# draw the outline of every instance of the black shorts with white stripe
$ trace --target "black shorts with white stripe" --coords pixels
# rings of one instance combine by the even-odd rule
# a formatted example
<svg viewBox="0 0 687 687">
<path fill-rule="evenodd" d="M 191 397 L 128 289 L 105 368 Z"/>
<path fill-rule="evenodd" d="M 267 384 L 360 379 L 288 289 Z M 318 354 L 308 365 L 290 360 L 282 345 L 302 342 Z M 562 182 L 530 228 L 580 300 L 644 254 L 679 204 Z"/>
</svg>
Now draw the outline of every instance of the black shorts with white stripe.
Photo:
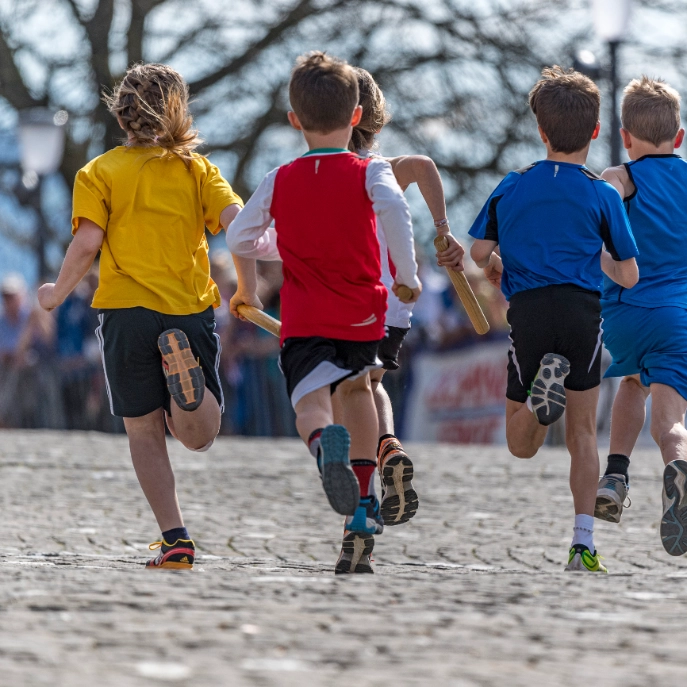
<svg viewBox="0 0 687 687">
<path fill-rule="evenodd" d="M 511 329 L 510 337 L 512 344 L 509 352 L 507 398 L 522 403 L 526 402 L 529 389 L 537 374 L 541 360 L 546 353 L 556 353 L 567 358 L 571 366 L 571 370 L 565 381 L 566 390 L 583 391 L 599 386 L 601 377 L 602 319 L 599 293 L 571 284 L 561 284 L 523 291 L 512 295 L 507 316 Z"/>
<path fill-rule="evenodd" d="M 125 417 L 141 417 L 161 407 L 170 412 L 170 399 L 162 366 L 162 360 L 158 345 L 158 337 L 165 330 L 175 328 L 182 330 L 188 337 L 194 355 L 199 361 L 204 374 L 206 387 L 215 397 L 223 412 L 224 402 L 219 376 L 219 364 L 221 349 L 219 335 L 215 333 L 215 320 L 212 306 L 200 313 L 187 315 L 167 315 L 141 307 L 100 310 L 98 316 L 100 324 L 96 331 L 101 351 L 111 411 L 113 415 Z"/>
<path fill-rule="evenodd" d="M 328 387 L 333 394 L 339 384 L 347 379 L 353 379 L 373 369 L 382 368 L 382 363 L 377 356 L 380 341 L 363 342 L 333 339 L 322 337 L 291 337 L 286 339 L 282 347 L 279 361 L 280 367 L 286 379 L 287 391 L 293 407 L 306 395 L 321 388 Z"/>
</svg>

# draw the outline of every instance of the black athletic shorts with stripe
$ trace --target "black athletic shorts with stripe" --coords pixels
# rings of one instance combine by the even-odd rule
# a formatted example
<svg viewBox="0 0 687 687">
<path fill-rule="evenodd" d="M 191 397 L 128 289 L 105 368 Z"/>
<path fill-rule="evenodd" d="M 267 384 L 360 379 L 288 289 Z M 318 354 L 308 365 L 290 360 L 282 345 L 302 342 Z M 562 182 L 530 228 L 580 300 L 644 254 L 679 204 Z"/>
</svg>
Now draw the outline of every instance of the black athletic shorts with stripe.
<svg viewBox="0 0 687 687">
<path fill-rule="evenodd" d="M 599 293 L 571 284 L 561 284 L 523 291 L 512 295 L 507 316 L 511 329 L 510 337 L 512 344 L 509 351 L 507 398 L 520 403 L 526 402 L 531 385 L 537 373 L 543 356 L 548 353 L 557 353 L 567 358 L 571 365 L 571 370 L 565 381 L 564 388 L 576 391 L 583 391 L 599 386 L 601 378 L 602 319 Z"/>
<path fill-rule="evenodd" d="M 206 389 L 214 395 L 223 412 L 224 401 L 219 378 L 219 364 L 221 349 L 219 337 L 215 332 L 215 319 L 212 306 L 199 314 L 181 315 L 167 315 L 141 307 L 121 309 L 100 309 L 98 316 L 100 324 L 96 332 L 101 351 L 111 412 L 115 416 L 130 417 L 141 417 L 161 407 L 170 412 L 170 396 L 168 392 L 158 344 L 158 336 L 167 329 L 178 328 L 187 335 L 194 355 L 199 361 L 204 374 Z"/>
</svg>

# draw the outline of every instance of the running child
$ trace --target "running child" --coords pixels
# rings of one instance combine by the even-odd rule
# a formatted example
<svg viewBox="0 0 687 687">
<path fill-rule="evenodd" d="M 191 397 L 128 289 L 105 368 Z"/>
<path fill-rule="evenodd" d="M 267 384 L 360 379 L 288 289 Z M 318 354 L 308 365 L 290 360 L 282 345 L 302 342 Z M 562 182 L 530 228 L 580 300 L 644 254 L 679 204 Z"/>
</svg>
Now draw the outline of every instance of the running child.
<svg viewBox="0 0 687 687">
<path fill-rule="evenodd" d="M 212 163 L 193 151 L 200 142 L 188 110 L 188 87 L 178 73 L 164 64 L 141 64 L 131 68 L 106 102 L 127 136 L 126 143 L 92 160 L 76 174 L 72 217 L 73 237 L 56 283 L 42 286 L 37 296 L 46 311 L 58 307 L 84 277 L 100 250 L 100 281 L 92 305 L 99 310 L 98 335 L 112 414 L 123 417 L 136 475 L 162 532 L 161 540 L 150 546 L 160 554 L 146 564 L 147 568 L 189 569 L 194 563 L 195 546 L 184 525 L 166 445 L 165 421 L 172 435 L 192 451 L 208 450 L 219 431 L 223 400 L 217 368 L 220 352 L 213 310 L 220 302 L 219 292 L 210 275 L 206 226 L 213 234 L 228 226 L 243 203 Z"/>
<path fill-rule="evenodd" d="M 310 150 L 302 157 L 269 173 L 236 219 L 226 237 L 230 250 L 234 253 L 239 283 L 230 307 L 236 316 L 238 304 L 260 305 L 255 295 L 255 259 L 283 260 L 281 366 L 296 415 L 297 430 L 317 462 L 326 496 L 335 511 L 346 516 L 346 530 L 357 534 L 354 545 L 369 554 L 375 542 L 370 535 L 382 532 L 383 522 L 377 498 L 369 486 L 374 477 L 379 431 L 369 372 L 380 367 L 377 352 L 384 335 L 387 290 L 381 282 L 380 250 L 376 232 L 377 218 L 384 224 L 388 249 L 397 272 L 393 290 L 403 283 L 413 289 L 412 302 L 416 301 L 420 293 L 409 208 L 389 163 L 381 158 L 365 158 L 352 154 L 347 148 L 353 129 L 361 120 L 357 74 L 347 63 L 317 51 L 299 59 L 292 75 L 288 92 L 293 110 L 288 116 L 293 127 L 302 131 Z M 331 396 L 336 390 L 341 402 L 342 425 L 335 424 Z M 274 219 L 275 231 L 267 230 Z"/>
<path fill-rule="evenodd" d="M 592 538 L 599 462 L 596 439 L 596 416 L 600 379 L 602 271 L 626 289 L 637 283 L 636 247 L 620 197 L 612 186 L 584 167 L 591 141 L 598 136 L 600 95 L 597 86 L 582 74 L 555 66 L 544 69 L 528 98 L 547 152 L 546 158 L 507 175 L 490 197 L 469 232 L 475 239 L 470 254 L 491 280 L 501 275 L 501 289 L 510 303 L 508 319 L 511 328 L 506 409 L 506 433 L 509 450 L 520 459 L 534 456 L 545 440 L 548 426 L 560 418 L 566 409 L 566 443 L 571 456 L 570 484 L 575 506 L 575 523 L 567 570 L 607 571 L 601 564 Z"/>
<path fill-rule="evenodd" d="M 605 170 L 602 176 L 618 190 L 624 200 L 639 251 L 639 283 L 629 292 L 606 279 L 602 302 L 604 341 L 614 360 L 606 377 L 624 376 L 613 405 L 610 452 L 606 472 L 599 483 L 595 515 L 604 520 L 619 522 L 629 485 L 629 458 L 644 423 L 646 397 L 652 393 L 651 433 L 660 449 L 665 464 L 663 494 L 664 511 L 660 528 L 663 545 L 670 555 L 687 554 L 687 431 L 683 422 L 687 411 L 687 222 L 684 217 L 687 204 L 687 163 L 673 152 L 682 145 L 685 130 L 680 127 L 680 95 L 664 81 L 645 77 L 630 82 L 625 91 L 622 108 L 620 133 L 631 162 Z"/>
<path fill-rule="evenodd" d="M 381 382 L 386 370 L 399 370 L 399 352 L 411 325 L 413 303 L 403 303 L 393 292 L 395 269 L 389 257 L 383 226 L 379 221 L 377 228 L 382 269 L 382 280 L 388 291 L 388 304 L 385 321 L 386 334 L 379 347 L 378 354 L 383 366 L 374 370 L 370 374 L 379 427 L 379 440 L 377 448 L 376 465 L 382 486 L 381 511 L 385 525 L 390 526 L 405 523 L 416 514 L 419 501 L 412 484 L 413 464 L 395 433 L 393 413 L 390 398 Z M 399 184 L 404 192 L 412 183 L 417 183 L 433 218 L 438 235 L 448 236 L 449 249 L 437 255 L 439 265 L 462 271 L 464 250 L 450 233 L 441 178 L 434 162 L 426 156 L 399 156 L 388 160 Z M 361 68 L 355 68 L 358 80 L 359 98 L 362 114 L 360 122 L 353 130 L 348 149 L 364 158 L 376 156 L 376 137 L 390 118 L 383 93 L 370 73 Z M 359 559 L 360 547 L 355 547 L 356 534 L 345 531 L 341 555 L 335 568 L 337 572 L 371 571 L 370 562 L 364 557 Z M 375 488 L 372 481 L 368 489 Z"/>
</svg>

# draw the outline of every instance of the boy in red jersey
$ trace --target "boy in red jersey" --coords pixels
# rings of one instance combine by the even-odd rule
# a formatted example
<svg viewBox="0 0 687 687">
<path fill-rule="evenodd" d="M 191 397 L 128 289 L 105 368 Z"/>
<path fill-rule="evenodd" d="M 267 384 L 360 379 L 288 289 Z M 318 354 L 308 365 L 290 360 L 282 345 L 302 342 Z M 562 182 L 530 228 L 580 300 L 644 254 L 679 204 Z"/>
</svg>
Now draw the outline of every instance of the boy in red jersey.
<svg viewBox="0 0 687 687">
<path fill-rule="evenodd" d="M 372 548 L 372 535 L 383 531 L 383 522 L 372 484 L 377 461 L 378 421 L 368 372 L 381 366 L 376 350 L 385 333 L 386 289 L 382 283 L 379 245 L 376 232 L 377 215 L 383 220 L 389 251 L 397 270 L 394 291 L 403 283 L 412 289 L 412 302 L 420 295 L 409 208 L 388 162 L 380 158 L 362 158 L 347 151 L 352 129 L 361 120 L 357 75 L 348 64 L 317 51 L 299 59 L 291 79 L 289 123 L 303 133 L 310 150 L 304 156 L 269 173 L 231 227 L 226 239 L 235 259 L 239 284 L 230 306 L 234 315 L 240 303 L 262 307 L 256 296 L 255 259 L 282 260 L 284 276 L 282 292 L 282 347 L 280 362 L 295 411 L 298 432 L 317 461 L 326 495 L 335 512 L 346 515 L 346 530 L 360 535 L 358 546 Z M 344 426 L 334 424 L 331 394 L 339 388 Z M 267 230 L 274 219 L 276 230 Z"/>
</svg>

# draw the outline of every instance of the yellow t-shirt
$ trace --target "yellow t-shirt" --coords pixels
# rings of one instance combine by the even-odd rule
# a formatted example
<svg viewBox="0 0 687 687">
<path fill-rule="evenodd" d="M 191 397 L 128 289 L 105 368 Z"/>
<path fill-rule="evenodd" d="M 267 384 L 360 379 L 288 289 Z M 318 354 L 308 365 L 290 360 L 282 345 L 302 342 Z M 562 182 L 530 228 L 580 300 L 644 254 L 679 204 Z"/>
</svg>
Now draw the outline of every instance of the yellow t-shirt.
<svg viewBox="0 0 687 687">
<path fill-rule="evenodd" d="M 140 306 L 165 314 L 192 314 L 220 304 L 220 292 L 211 277 L 205 227 L 213 234 L 220 232 L 220 214 L 226 206 L 243 203 L 220 173 L 205 157 L 195 153 L 189 169 L 176 157 L 160 158 L 163 149 L 120 146 L 94 159 L 76 174 L 73 198 L 72 232 L 77 233 L 79 216 L 91 220 L 105 231 L 100 260 L 100 281 L 92 305 L 96 308 L 127 308 Z"/>
</svg>

